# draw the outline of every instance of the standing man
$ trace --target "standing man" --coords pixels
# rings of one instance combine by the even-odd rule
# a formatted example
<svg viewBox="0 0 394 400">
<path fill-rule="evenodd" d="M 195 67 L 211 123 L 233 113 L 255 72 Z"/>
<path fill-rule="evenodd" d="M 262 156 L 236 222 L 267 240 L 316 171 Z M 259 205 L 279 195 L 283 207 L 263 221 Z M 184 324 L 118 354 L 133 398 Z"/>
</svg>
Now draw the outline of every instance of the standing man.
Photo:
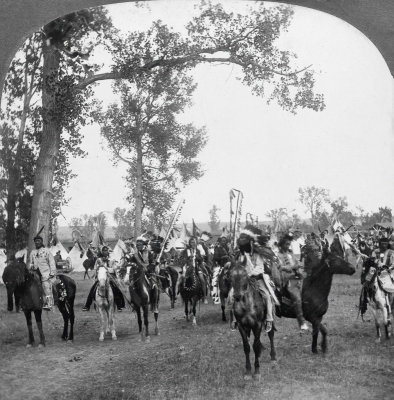
<svg viewBox="0 0 394 400">
<path fill-rule="evenodd" d="M 51 310 L 54 304 L 53 292 L 52 291 L 52 286 L 54 282 L 56 274 L 56 264 L 53 256 L 49 249 L 44 246 L 42 237 L 38 235 L 33 239 L 35 244 L 35 250 L 32 251 L 30 255 L 29 270 L 39 270 L 41 275 L 41 279 L 42 287 L 44 292 L 45 298 L 43 309 L 47 310 Z"/>
</svg>

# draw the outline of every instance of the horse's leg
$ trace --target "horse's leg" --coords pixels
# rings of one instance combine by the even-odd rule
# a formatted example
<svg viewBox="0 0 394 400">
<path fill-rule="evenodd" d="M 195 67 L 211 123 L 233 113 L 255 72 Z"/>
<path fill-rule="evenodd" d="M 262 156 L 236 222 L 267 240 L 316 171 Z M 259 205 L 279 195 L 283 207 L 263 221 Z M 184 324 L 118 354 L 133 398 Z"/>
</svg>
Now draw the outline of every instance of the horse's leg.
<svg viewBox="0 0 394 400">
<path fill-rule="evenodd" d="M 327 330 L 326 326 L 322 323 L 320 323 L 319 329 L 322 336 L 321 346 L 323 354 L 327 352 Z"/>
<path fill-rule="evenodd" d="M 318 352 L 317 347 L 317 343 L 320 326 L 321 322 L 321 318 L 318 318 L 313 321 L 312 322 L 312 353 L 317 354 Z"/>
<path fill-rule="evenodd" d="M 222 321 L 224 322 L 228 321 L 227 320 L 225 312 L 226 307 L 225 306 L 226 299 L 222 294 L 221 292 L 220 297 L 221 304 L 222 316 Z"/>
<path fill-rule="evenodd" d="M 73 331 L 75 318 L 74 309 L 74 298 L 68 300 L 69 302 L 69 315 L 70 327 L 69 331 L 68 338 L 69 341 L 73 341 Z"/>
<path fill-rule="evenodd" d="M 149 305 L 147 304 L 143 306 L 143 313 L 145 332 L 145 340 L 148 344 L 150 342 L 149 327 Z"/>
<path fill-rule="evenodd" d="M 106 312 L 103 310 L 103 306 L 102 301 L 97 301 L 97 298 L 96 300 L 96 304 L 97 304 L 100 316 L 101 324 L 99 339 L 99 341 L 104 341 L 106 324 L 105 323 L 106 315 L 105 317 Z"/>
<path fill-rule="evenodd" d="M 58 303 L 58 308 L 60 312 L 62 315 L 64 323 L 63 332 L 62 336 L 61 336 L 63 340 L 67 340 L 68 338 L 68 328 L 69 316 L 65 306 L 65 302 L 59 300 Z"/>
<path fill-rule="evenodd" d="M 195 296 L 192 300 L 192 308 L 193 316 L 193 320 L 192 322 L 193 326 L 197 326 L 196 315 L 196 307 L 197 301 L 198 301 L 196 297 Z"/>
<path fill-rule="evenodd" d="M 20 311 L 20 295 L 16 292 L 18 291 L 14 291 L 15 304 L 16 312 L 17 313 L 21 312 Z"/>
<path fill-rule="evenodd" d="M 34 313 L 37 325 L 39 332 L 40 339 L 39 346 L 37 347 L 42 347 L 46 345 L 45 340 L 45 338 L 43 330 L 41 317 L 42 315 L 42 310 L 35 310 Z"/>
<path fill-rule="evenodd" d="M 185 299 L 184 301 L 185 309 L 185 315 L 187 323 L 189 321 L 188 312 L 188 305 L 189 299 Z"/>
<path fill-rule="evenodd" d="M 32 318 L 31 311 L 24 311 L 25 316 L 27 324 L 28 329 L 29 339 L 27 344 L 26 347 L 32 347 L 34 344 L 34 337 L 32 325 Z"/>
<path fill-rule="evenodd" d="M 374 318 L 375 323 L 376 333 L 377 334 L 375 342 L 378 343 L 381 341 L 381 333 L 380 324 L 379 311 L 376 305 L 371 302 L 370 305 L 371 305 L 370 309 L 372 314 Z"/>
<path fill-rule="evenodd" d="M 109 305 L 109 325 L 111 333 L 112 339 L 113 340 L 117 340 L 115 325 L 115 303 L 113 298 L 112 300 L 112 304 Z"/>
<path fill-rule="evenodd" d="M 9 286 L 7 286 L 7 310 L 11 312 L 13 311 L 13 299 L 15 290 L 13 287 Z"/>
<path fill-rule="evenodd" d="M 263 347 L 261 342 L 260 339 L 262 327 L 262 323 L 258 323 L 253 330 L 254 337 L 253 348 L 255 356 L 255 361 L 254 365 L 255 369 L 254 373 L 256 376 L 260 375 L 260 368 L 259 359 Z"/>
<path fill-rule="evenodd" d="M 270 355 L 271 361 L 276 363 L 276 351 L 274 339 L 275 333 L 275 326 L 273 326 L 269 333 L 268 331 L 268 335 L 270 342 Z M 263 348 L 265 347 L 263 346 L 262 346 Z"/>
<path fill-rule="evenodd" d="M 245 368 L 246 366 L 246 372 L 244 376 L 244 380 L 249 380 L 251 377 L 251 373 L 250 352 L 249 338 L 250 334 L 250 328 L 245 329 L 244 327 L 239 324 L 238 327 L 240 333 L 242 338 L 245 356 L 246 362 Z"/>
<path fill-rule="evenodd" d="M 154 310 L 155 328 L 155 333 L 156 335 L 160 335 L 158 323 L 159 309 L 159 299 L 160 293 L 158 287 L 155 294 L 154 303 Z"/>
<path fill-rule="evenodd" d="M 390 337 L 390 326 L 391 322 L 390 317 L 390 307 L 388 294 L 385 294 L 385 305 L 383 311 L 383 316 L 385 331 L 385 335 L 387 341 Z"/>
</svg>

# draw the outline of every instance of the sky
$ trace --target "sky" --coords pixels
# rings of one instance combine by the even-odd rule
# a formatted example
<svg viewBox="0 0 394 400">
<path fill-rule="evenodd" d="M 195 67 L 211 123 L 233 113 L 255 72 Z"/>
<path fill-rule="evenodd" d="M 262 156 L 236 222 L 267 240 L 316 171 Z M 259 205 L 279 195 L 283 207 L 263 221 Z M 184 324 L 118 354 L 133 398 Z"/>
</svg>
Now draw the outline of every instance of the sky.
<svg viewBox="0 0 394 400">
<path fill-rule="evenodd" d="M 260 221 L 268 219 L 265 215 L 269 210 L 282 207 L 295 211 L 302 217 L 306 217 L 305 209 L 298 200 L 298 188 L 314 185 L 328 189 L 332 198 L 346 196 L 352 209 L 360 205 L 367 211 L 374 211 L 380 206 L 394 207 L 394 188 L 392 176 L 394 168 L 393 113 L 393 80 L 383 58 L 372 42 L 352 26 L 339 19 L 320 12 L 295 6 L 295 14 L 289 30 L 280 40 L 281 48 L 293 51 L 298 55 L 297 63 L 300 67 L 312 64 L 316 74 L 316 90 L 325 95 L 326 109 L 321 112 L 303 110 L 294 115 L 273 104 L 267 105 L 266 100 L 252 95 L 249 89 L 236 79 L 239 75 L 236 67 L 205 65 L 195 68 L 193 75 L 198 87 L 194 95 L 192 107 L 182 116 L 182 120 L 207 128 L 208 144 L 199 156 L 205 171 L 204 177 L 183 189 L 179 197 L 186 199 L 180 221 L 207 221 L 213 204 L 220 208 L 219 218 L 227 222 L 229 213 L 229 192 L 232 187 L 244 193 L 243 215 L 248 212 L 258 216 Z M 78 175 L 71 183 L 67 193 L 71 200 L 63 210 L 65 221 L 58 222 L 64 226 L 72 217 L 104 211 L 109 216 L 116 207 L 126 207 L 125 168 L 121 164 L 114 168 L 106 144 L 100 136 L 100 127 L 95 124 L 82 129 L 85 136 L 83 147 L 90 154 L 84 159 L 73 160 L 71 166 Z M 195 12 L 194 1 L 151 1 L 148 6 L 137 7 L 132 3 L 107 6 L 115 26 L 124 31 L 146 29 L 153 20 L 159 19 L 181 31 L 185 23 Z M 115 100 L 109 82 L 97 85 L 96 96 L 106 105 Z M 241 11 L 248 2 L 225 1 L 226 8 Z M 96 56 L 99 60 L 106 60 L 106 56 L 98 52 Z"/>
</svg>

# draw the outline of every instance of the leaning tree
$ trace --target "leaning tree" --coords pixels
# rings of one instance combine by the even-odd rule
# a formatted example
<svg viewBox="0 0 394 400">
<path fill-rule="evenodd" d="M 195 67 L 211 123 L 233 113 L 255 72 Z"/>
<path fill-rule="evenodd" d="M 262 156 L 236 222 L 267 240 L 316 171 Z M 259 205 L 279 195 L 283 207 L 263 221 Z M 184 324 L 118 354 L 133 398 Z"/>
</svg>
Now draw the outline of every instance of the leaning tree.
<svg viewBox="0 0 394 400">
<path fill-rule="evenodd" d="M 97 23 L 89 16 L 82 25 L 73 24 L 72 20 L 65 17 L 49 24 L 42 29 L 46 38 L 43 47 L 43 74 L 42 103 L 45 110 L 43 121 L 43 135 L 36 169 L 31 220 L 29 236 L 31 240 L 41 225 L 48 227 L 51 213 L 51 194 L 53 178 L 62 137 L 62 127 L 70 121 L 76 104 L 83 104 L 84 92 L 94 82 L 111 79 L 133 79 L 134 76 L 144 74 L 148 76 L 151 71 L 162 68 L 172 68 L 178 70 L 189 70 L 201 63 L 225 63 L 234 65 L 239 67 L 242 82 L 256 95 L 264 97 L 270 102 L 275 101 L 284 109 L 294 113 L 299 109 L 306 108 L 318 111 L 324 108 L 323 96 L 314 92 L 314 72 L 309 67 L 300 67 L 296 65 L 296 56 L 290 52 L 279 48 L 278 40 L 282 32 L 286 31 L 291 22 L 293 11 L 292 7 L 282 6 L 265 8 L 263 4 L 256 4 L 245 14 L 227 12 L 222 4 L 213 5 L 208 2 L 203 2 L 200 8 L 200 13 L 187 24 L 185 35 L 175 32 L 159 21 L 150 32 L 150 40 L 158 45 L 155 53 L 150 53 L 143 45 L 141 39 L 147 32 L 134 32 L 122 38 L 112 31 L 108 30 L 103 34 L 114 37 L 110 46 L 113 56 L 113 66 L 108 72 L 98 73 L 87 73 L 85 78 L 60 75 L 60 58 L 62 54 L 73 55 L 72 42 L 73 35 L 81 34 L 102 25 L 103 19 L 100 15 Z"/>
</svg>

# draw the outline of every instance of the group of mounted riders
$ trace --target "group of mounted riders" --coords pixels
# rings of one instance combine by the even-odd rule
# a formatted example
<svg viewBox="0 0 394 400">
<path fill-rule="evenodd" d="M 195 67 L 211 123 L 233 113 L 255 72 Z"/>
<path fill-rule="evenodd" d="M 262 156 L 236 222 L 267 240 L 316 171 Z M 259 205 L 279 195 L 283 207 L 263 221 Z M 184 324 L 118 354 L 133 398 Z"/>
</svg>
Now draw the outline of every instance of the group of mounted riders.
<svg viewBox="0 0 394 400">
<path fill-rule="evenodd" d="M 215 245 L 210 245 L 200 237 L 191 237 L 188 241 L 186 248 L 178 254 L 163 252 L 163 238 L 155 236 L 148 238 L 141 236 L 133 243 L 127 241 L 121 263 L 111 260 L 108 246 L 103 246 L 99 249 L 88 249 L 94 257 L 94 271 L 104 265 L 109 273 L 111 286 L 118 312 L 125 308 L 125 297 L 118 283 L 120 279 L 124 277 L 127 266 L 135 264 L 143 268 L 147 279 L 152 288 L 155 284 L 163 291 L 167 289 L 169 294 L 171 289 L 175 299 L 174 273 L 179 276 L 178 287 L 181 288 L 185 283 L 186 269 L 193 266 L 200 281 L 201 298 L 204 303 L 208 303 L 208 295 L 211 294 L 215 304 L 220 303 L 219 280 L 236 262 L 241 263 L 254 283 L 254 287 L 264 299 L 267 305 L 267 311 L 265 323 L 265 332 L 272 330 L 275 311 L 283 298 L 288 299 L 295 311 L 301 331 L 308 330 L 303 314 L 301 296 L 302 278 L 311 274 L 309 266 L 313 264 L 313 258 L 318 258 L 331 247 L 327 240 L 327 230 L 318 235 L 309 234 L 300 250 L 300 256 L 293 251 L 294 232 L 287 232 L 274 245 L 270 239 L 270 235 L 253 225 L 247 225 L 240 233 L 234 249 L 227 236 L 220 237 Z M 372 273 L 392 277 L 394 268 L 394 242 L 389 233 L 380 231 L 378 235 L 370 236 L 366 238 L 360 235 L 350 245 L 353 252 L 358 254 L 364 259 L 361 281 L 363 288 L 360 304 L 361 314 L 365 312 L 368 301 L 368 293 L 371 294 Z M 57 281 L 55 260 L 49 249 L 45 247 L 41 236 L 35 236 L 35 249 L 30 253 L 29 268 L 40 272 L 45 300 L 44 309 L 50 309 L 57 300 L 58 293 L 51 289 Z M 97 284 L 95 280 L 82 311 L 88 311 L 94 299 Z M 343 247 L 343 239 L 339 231 L 335 238 Z M 385 280 L 389 292 L 393 289 L 392 280 Z M 231 305 L 233 295 L 231 291 L 228 297 Z"/>
</svg>

